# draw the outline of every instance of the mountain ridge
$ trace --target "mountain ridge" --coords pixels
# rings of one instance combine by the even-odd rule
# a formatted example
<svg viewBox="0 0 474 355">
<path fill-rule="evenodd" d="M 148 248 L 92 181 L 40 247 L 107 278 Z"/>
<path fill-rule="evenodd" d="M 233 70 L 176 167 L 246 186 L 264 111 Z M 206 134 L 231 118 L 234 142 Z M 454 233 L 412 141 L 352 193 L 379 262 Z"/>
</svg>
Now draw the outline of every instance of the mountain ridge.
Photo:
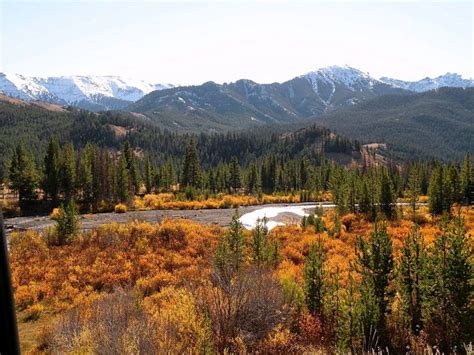
<svg viewBox="0 0 474 355">
<path fill-rule="evenodd" d="M 144 80 L 123 78 L 119 76 L 68 76 L 38 77 L 7 73 L 0 73 L 0 93 L 13 97 L 31 101 L 38 100 L 66 106 L 71 105 L 93 111 L 110 110 L 120 110 L 140 100 L 145 96 L 157 90 L 205 86 L 211 83 L 228 89 L 223 92 L 238 100 L 243 100 L 255 107 L 251 110 L 262 111 L 262 104 L 268 106 L 260 114 L 262 121 L 279 121 L 285 111 L 288 115 L 306 117 L 326 113 L 344 106 L 349 106 L 371 97 L 402 91 L 422 92 L 446 86 L 455 87 L 473 87 L 474 83 L 473 79 L 464 79 L 461 75 L 449 73 L 433 78 L 427 78 L 417 81 L 406 81 L 384 77 L 378 79 L 354 67 L 334 65 L 312 71 L 281 83 L 261 84 L 248 79 L 241 79 L 231 83 L 217 84 L 209 81 L 201 85 L 185 86 L 175 86 L 171 84 L 154 84 Z"/>
<path fill-rule="evenodd" d="M 171 84 L 154 84 L 140 80 L 124 78 L 117 76 L 74 76 L 40 77 L 26 76 L 18 74 L 6 73 L 0 73 L 0 91 L 9 96 L 15 97 L 24 100 L 32 101 L 37 100 L 58 104 L 76 106 L 94 111 L 117 109 L 121 109 L 127 106 L 130 102 L 134 102 L 150 92 L 166 88 L 171 87 Z"/>
</svg>

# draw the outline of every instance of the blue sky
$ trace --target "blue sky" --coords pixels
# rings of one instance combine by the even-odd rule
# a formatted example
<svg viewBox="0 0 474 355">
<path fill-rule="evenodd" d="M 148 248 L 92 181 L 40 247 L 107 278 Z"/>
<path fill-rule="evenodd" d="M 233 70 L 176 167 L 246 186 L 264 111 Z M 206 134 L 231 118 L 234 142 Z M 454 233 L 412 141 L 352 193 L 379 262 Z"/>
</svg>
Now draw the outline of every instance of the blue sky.
<svg viewBox="0 0 474 355">
<path fill-rule="evenodd" d="M 466 77 L 474 77 L 474 2 L 366 2 L 276 1 L 240 2 L 236 1 L 180 2 L 138 1 L 134 2 L 112 1 L 4 1 L 0 3 L 1 18 L 0 37 L 1 44 L 0 70 L 38 76 L 61 75 L 116 75 L 177 84 L 198 84 L 210 80 L 221 83 L 246 78 L 261 82 L 283 81 L 312 70 L 329 65 L 349 65 L 368 72 L 377 77 L 384 75 L 406 80 L 414 80 L 456 71 Z"/>
</svg>

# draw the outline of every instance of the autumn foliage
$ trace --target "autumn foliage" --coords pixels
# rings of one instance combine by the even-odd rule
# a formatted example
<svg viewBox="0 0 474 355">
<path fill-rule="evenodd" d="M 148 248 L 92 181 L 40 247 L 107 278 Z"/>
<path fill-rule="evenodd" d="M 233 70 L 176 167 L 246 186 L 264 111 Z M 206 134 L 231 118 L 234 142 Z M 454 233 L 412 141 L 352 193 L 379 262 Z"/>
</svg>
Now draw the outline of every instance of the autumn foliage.
<svg viewBox="0 0 474 355">
<path fill-rule="evenodd" d="M 335 210 L 323 215 L 325 232 L 317 232 L 314 226 L 289 225 L 273 229 L 269 234 L 269 246 L 278 240 L 279 262 L 257 267 L 253 264 L 251 231 L 244 231 L 243 267 L 233 276 L 227 279 L 216 271 L 214 258 L 218 244 L 227 229 L 212 225 L 205 226 L 186 220 L 166 220 L 158 224 L 135 222 L 126 225 L 112 224 L 78 235 L 71 243 L 61 246 L 49 245 L 41 234 L 31 231 L 13 233 L 10 238 L 11 265 L 17 307 L 26 322 L 47 316 L 53 319 L 38 337 L 36 351 L 75 352 L 135 353 L 164 352 L 178 353 L 189 352 L 255 352 L 272 353 L 331 352 L 338 348 L 350 349 L 350 345 L 363 347 L 362 338 L 343 338 L 351 328 L 346 319 L 337 314 L 349 307 L 350 293 L 361 279 L 354 269 L 358 236 L 365 238 L 373 231 L 374 225 L 359 215 L 348 214 L 340 217 Z M 309 313 L 305 304 L 304 287 L 304 267 L 310 248 L 318 240 L 325 254 L 325 274 L 332 283 L 325 293 L 326 308 L 321 317 Z M 403 244 L 413 227 L 412 221 L 402 219 L 387 222 L 387 231 L 392 241 L 394 261 L 400 260 Z M 441 231 L 439 219 L 420 225 L 420 232 L 427 248 L 433 246 Z M 398 329 L 402 323 L 400 300 L 396 297 L 393 302 L 394 313 L 388 319 L 390 329 Z M 462 211 L 468 233 L 474 234 L 474 211 L 471 207 Z M 431 339 L 411 338 L 400 333 L 401 344 L 409 338 L 414 347 L 425 348 Z M 333 231 L 340 222 L 340 230 Z"/>
</svg>

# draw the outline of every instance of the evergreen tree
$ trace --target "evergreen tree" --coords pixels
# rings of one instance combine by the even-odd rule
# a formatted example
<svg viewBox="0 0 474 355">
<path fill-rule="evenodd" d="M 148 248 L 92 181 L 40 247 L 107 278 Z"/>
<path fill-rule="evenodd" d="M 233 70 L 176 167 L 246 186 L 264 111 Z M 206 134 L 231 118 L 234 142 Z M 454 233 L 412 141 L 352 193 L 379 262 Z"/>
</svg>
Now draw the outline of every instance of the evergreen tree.
<svg viewBox="0 0 474 355">
<path fill-rule="evenodd" d="M 62 189 L 65 195 L 65 198 L 67 201 L 74 197 L 75 192 L 76 184 L 76 157 L 73 144 L 65 144 L 61 167 L 61 173 Z"/>
<path fill-rule="evenodd" d="M 116 190 L 116 194 L 118 198 L 121 203 L 127 203 L 129 196 L 129 170 L 128 172 L 125 156 L 122 154 L 119 159 L 117 168 L 116 173 L 116 184 L 117 182 Z"/>
<path fill-rule="evenodd" d="M 321 318 L 323 315 L 324 280 L 324 270 L 325 254 L 322 248 L 320 238 L 317 243 L 310 246 L 309 252 L 304 265 L 304 281 L 305 299 L 307 307 L 310 313 Z"/>
<path fill-rule="evenodd" d="M 416 212 L 418 200 L 421 193 L 421 177 L 420 170 L 419 166 L 416 164 L 411 167 L 409 174 L 408 183 L 408 195 L 410 200 L 410 204 L 412 209 L 413 217 L 414 219 L 416 216 Z"/>
<path fill-rule="evenodd" d="M 132 194 L 138 194 L 140 191 L 141 180 L 140 173 L 137 160 L 132 148 L 131 147 L 130 143 L 126 140 L 123 150 L 122 154 L 124 155 L 126 163 L 126 167 L 129 173 L 129 177 L 128 181 L 130 193 Z"/>
<path fill-rule="evenodd" d="M 469 205 L 473 203 L 474 199 L 474 172 L 472 166 L 472 158 L 469 152 L 465 157 L 462 166 L 460 174 L 460 185 L 461 201 Z"/>
<path fill-rule="evenodd" d="M 153 167 L 151 163 L 150 158 L 148 154 L 146 154 L 143 163 L 143 168 L 144 172 L 143 172 L 146 191 L 149 195 L 152 192 L 154 181 Z"/>
<path fill-rule="evenodd" d="M 452 163 L 448 165 L 445 174 L 446 174 L 445 179 L 445 207 L 446 211 L 450 211 L 453 204 L 459 202 L 461 199 L 461 190 L 458 171 L 456 167 Z"/>
<path fill-rule="evenodd" d="M 342 167 L 338 167 L 331 173 L 330 184 L 330 190 L 332 195 L 333 201 L 336 205 L 340 214 L 345 214 L 348 208 L 349 192 L 349 188 L 347 180 L 347 173 Z"/>
<path fill-rule="evenodd" d="M 442 214 L 445 210 L 446 204 L 445 205 L 444 186 L 444 178 L 443 167 L 438 164 L 432 171 L 429 185 L 428 189 L 429 201 L 429 206 L 430 210 L 433 215 L 438 215 Z"/>
<path fill-rule="evenodd" d="M 181 177 L 181 182 L 184 187 L 191 186 L 189 187 L 200 188 L 201 186 L 201 167 L 197 151 L 196 145 L 192 137 L 187 147 L 185 155 Z"/>
<path fill-rule="evenodd" d="M 393 218 L 395 214 L 395 196 L 393 190 L 393 185 L 391 180 L 386 169 L 383 168 L 379 176 L 379 207 L 382 213 L 389 219 Z"/>
<path fill-rule="evenodd" d="M 393 294 L 393 290 L 389 288 L 393 275 L 393 265 L 394 265 L 391 239 L 387 232 L 385 224 L 380 224 L 376 223 L 368 241 L 361 238 L 358 239 L 356 247 L 356 259 L 359 271 L 362 277 L 361 294 L 363 301 L 363 306 L 366 310 L 367 314 L 363 323 L 364 334 L 369 335 L 374 328 L 380 336 L 382 340 L 386 340 L 386 317 Z"/>
<path fill-rule="evenodd" d="M 60 148 L 58 140 L 55 138 L 51 138 L 49 142 L 44 160 L 43 173 L 43 177 L 42 181 L 41 186 L 46 196 L 50 197 L 55 202 L 57 201 L 61 186 L 60 165 L 61 164 L 60 157 Z"/>
<path fill-rule="evenodd" d="M 410 320 L 410 324 L 412 332 L 417 335 L 423 324 L 422 317 L 422 306 L 424 295 L 424 284 L 426 276 L 426 263 L 427 257 L 423 240 L 419 227 L 415 225 L 412 229 L 409 234 L 403 242 L 399 267 L 400 291 L 407 312 Z"/>
<path fill-rule="evenodd" d="M 58 245 L 63 245 L 71 241 L 72 238 L 74 237 L 78 230 L 78 226 L 79 220 L 78 214 L 74 200 L 70 199 L 65 206 L 61 205 L 58 216 L 56 220 L 56 227 L 57 241 Z"/>
<path fill-rule="evenodd" d="M 470 237 L 466 232 L 462 218 L 458 215 L 452 224 L 443 228 L 441 235 L 436 239 L 430 262 L 430 276 L 428 294 L 425 300 L 425 317 L 431 328 L 437 329 L 437 333 L 442 335 L 441 348 L 444 353 L 450 353 L 455 345 L 460 348 L 463 342 L 471 341 L 473 336 L 473 326 L 474 318 L 471 306 L 474 287 L 472 283 L 473 278 L 472 251 L 468 241 Z"/>
<path fill-rule="evenodd" d="M 225 276 L 229 276 L 240 269 L 244 256 L 244 242 L 243 227 L 239 219 L 240 218 L 237 209 L 231 221 L 228 232 L 220 240 L 216 252 L 215 261 L 215 265 L 218 271 Z"/>
<path fill-rule="evenodd" d="M 309 187 L 309 163 L 308 158 L 305 156 L 301 159 L 300 164 L 300 169 L 299 173 L 300 177 L 300 185 L 301 189 L 308 189 Z"/>
<path fill-rule="evenodd" d="M 237 157 L 233 156 L 231 160 L 230 169 L 230 183 L 233 190 L 238 190 L 241 186 L 241 177 L 240 166 L 238 162 Z"/>
<path fill-rule="evenodd" d="M 26 149 L 23 143 L 19 142 L 15 150 L 11 162 L 9 170 L 10 188 L 18 193 L 20 202 L 26 199 L 31 199 L 35 197 L 35 190 L 37 186 L 38 179 L 36 169 L 31 154 Z"/>
<path fill-rule="evenodd" d="M 252 258 L 254 263 L 258 266 L 260 266 L 268 260 L 269 256 L 268 231 L 266 224 L 267 222 L 266 217 L 262 220 L 257 220 L 257 224 L 252 232 Z"/>
</svg>

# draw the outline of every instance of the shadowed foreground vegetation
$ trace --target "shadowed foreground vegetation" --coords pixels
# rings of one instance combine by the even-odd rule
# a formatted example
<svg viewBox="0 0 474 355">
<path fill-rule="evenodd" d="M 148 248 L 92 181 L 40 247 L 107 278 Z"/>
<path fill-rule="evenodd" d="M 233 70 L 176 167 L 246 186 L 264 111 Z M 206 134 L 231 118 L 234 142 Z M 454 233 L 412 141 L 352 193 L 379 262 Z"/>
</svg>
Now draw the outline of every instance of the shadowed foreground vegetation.
<svg viewBox="0 0 474 355">
<path fill-rule="evenodd" d="M 431 351 L 435 345 L 447 354 L 456 350 L 462 354 L 473 338 L 472 280 L 473 276 L 471 235 L 474 230 L 474 211 L 471 207 L 452 214 L 451 220 L 430 216 L 425 208 L 419 208 L 418 225 L 413 225 L 409 208 L 398 213 L 400 218 L 374 224 L 361 215 L 339 213 L 335 210 L 327 212 L 322 218 L 312 214 L 299 225 L 277 227 L 268 233 L 263 220 L 254 231 L 244 231 L 235 217 L 229 228 L 205 226 L 184 220 L 167 220 L 159 224 L 133 223 L 126 225 L 107 225 L 91 232 L 74 234 L 61 245 L 51 242 L 54 231 L 12 233 L 10 243 L 12 272 L 23 346 L 34 353 L 140 353 L 181 352 L 214 353 L 232 352 L 291 353 L 311 352 L 332 353 L 338 351 L 358 353 L 379 349 L 393 353 Z"/>
</svg>

